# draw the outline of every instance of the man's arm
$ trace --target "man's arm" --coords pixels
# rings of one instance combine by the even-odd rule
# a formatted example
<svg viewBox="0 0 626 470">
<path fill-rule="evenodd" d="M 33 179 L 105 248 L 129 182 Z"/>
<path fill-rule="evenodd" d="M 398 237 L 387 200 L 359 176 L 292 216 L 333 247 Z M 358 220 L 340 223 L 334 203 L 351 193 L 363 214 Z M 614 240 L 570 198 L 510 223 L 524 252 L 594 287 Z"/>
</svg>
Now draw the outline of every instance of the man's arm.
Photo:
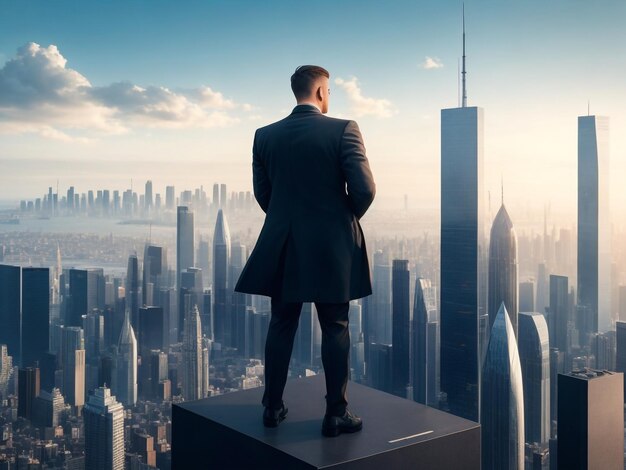
<svg viewBox="0 0 626 470">
<path fill-rule="evenodd" d="M 347 185 L 347 191 L 350 204 L 353 212 L 358 220 L 363 216 L 371 204 L 375 196 L 376 188 L 370 168 L 362 138 L 358 125 L 355 121 L 349 121 L 344 130 L 341 145 L 341 165 Z"/>
<path fill-rule="evenodd" d="M 256 200 L 263 211 L 266 212 L 268 208 L 271 194 L 271 184 L 264 164 L 261 159 L 258 151 L 257 138 L 258 132 L 255 132 L 253 147 L 253 159 L 252 163 L 253 175 L 253 189 Z"/>
</svg>

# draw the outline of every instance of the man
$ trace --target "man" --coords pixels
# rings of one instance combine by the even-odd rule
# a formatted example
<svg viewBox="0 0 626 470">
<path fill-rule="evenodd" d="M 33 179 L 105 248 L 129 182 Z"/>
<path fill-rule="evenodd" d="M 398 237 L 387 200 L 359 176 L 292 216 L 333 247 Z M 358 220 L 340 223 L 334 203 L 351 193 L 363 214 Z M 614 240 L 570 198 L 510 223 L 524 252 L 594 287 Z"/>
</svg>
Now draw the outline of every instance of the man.
<svg viewBox="0 0 626 470">
<path fill-rule="evenodd" d="M 349 371 L 350 338 L 348 328 L 349 300 L 371 295 L 371 280 L 365 242 L 359 221 L 373 201 L 375 186 L 360 132 L 356 122 L 325 117 L 329 103 L 329 73 L 323 67 L 306 65 L 297 68 L 291 79 L 291 87 L 298 103 L 289 116 L 256 131 L 253 146 L 253 185 L 255 197 L 266 216 L 260 235 L 235 287 L 235 291 L 270 296 L 272 313 L 265 346 L 265 389 L 262 402 L 265 407 L 263 421 L 266 426 L 275 427 L 286 417 L 287 409 L 282 399 L 295 335 L 303 302 L 315 302 L 322 333 L 322 360 L 326 381 L 326 411 L 321 432 L 327 436 L 336 436 L 343 432 L 355 432 L 362 428 L 362 420 L 347 410 L 346 390 Z"/>
</svg>

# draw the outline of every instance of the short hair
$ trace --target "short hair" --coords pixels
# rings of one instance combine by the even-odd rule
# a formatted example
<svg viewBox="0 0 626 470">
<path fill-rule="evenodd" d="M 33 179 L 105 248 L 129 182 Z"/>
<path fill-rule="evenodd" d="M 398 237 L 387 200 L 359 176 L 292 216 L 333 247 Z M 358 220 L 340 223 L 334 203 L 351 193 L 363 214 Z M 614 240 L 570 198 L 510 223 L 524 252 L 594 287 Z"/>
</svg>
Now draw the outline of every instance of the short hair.
<svg viewBox="0 0 626 470">
<path fill-rule="evenodd" d="M 329 72 L 321 66 L 311 65 L 302 65 L 297 67 L 291 78 L 291 87 L 296 99 L 304 98 L 310 95 L 312 91 L 313 85 L 318 78 L 323 76 L 324 77 L 329 78 L 330 76 Z"/>
</svg>

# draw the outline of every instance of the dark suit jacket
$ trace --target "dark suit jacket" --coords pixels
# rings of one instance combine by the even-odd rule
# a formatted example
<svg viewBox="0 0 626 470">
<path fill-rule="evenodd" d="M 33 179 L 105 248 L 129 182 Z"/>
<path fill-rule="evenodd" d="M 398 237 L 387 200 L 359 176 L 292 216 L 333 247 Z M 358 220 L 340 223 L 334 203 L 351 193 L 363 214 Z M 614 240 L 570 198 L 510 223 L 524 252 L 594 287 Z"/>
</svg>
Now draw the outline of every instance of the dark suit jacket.
<svg viewBox="0 0 626 470">
<path fill-rule="evenodd" d="M 235 291 L 276 297 L 286 302 L 310 301 L 337 303 L 371 295 L 371 279 L 364 237 L 359 221 L 372 202 L 375 194 L 375 186 L 357 122 L 327 117 L 312 105 L 297 105 L 287 118 L 256 130 L 253 148 L 253 183 L 255 198 L 267 215 L 260 235 L 235 287 Z"/>
</svg>

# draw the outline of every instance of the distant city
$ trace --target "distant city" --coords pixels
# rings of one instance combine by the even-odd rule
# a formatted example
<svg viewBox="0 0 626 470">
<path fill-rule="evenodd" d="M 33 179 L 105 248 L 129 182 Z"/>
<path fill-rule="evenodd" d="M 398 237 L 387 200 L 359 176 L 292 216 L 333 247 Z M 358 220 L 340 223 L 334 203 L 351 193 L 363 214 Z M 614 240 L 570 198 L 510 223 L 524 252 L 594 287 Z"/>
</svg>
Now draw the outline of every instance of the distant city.
<svg viewBox="0 0 626 470">
<path fill-rule="evenodd" d="M 161 193 L 153 193 L 152 181 L 148 180 L 145 184 L 143 193 L 139 193 L 131 188 L 124 191 L 103 189 L 94 191 L 90 190 L 85 193 L 78 193 L 73 186 L 68 187 L 65 194 L 59 194 L 58 188 L 49 187 L 47 193 L 32 200 L 20 200 L 19 212 L 26 215 L 32 214 L 40 218 L 66 216 L 108 217 L 149 221 L 153 223 L 175 223 L 175 210 L 177 205 L 183 205 L 191 208 L 201 217 L 208 214 L 208 211 L 221 207 L 229 211 L 251 211 L 256 204 L 250 191 L 243 191 L 228 193 L 226 185 L 217 183 L 213 185 L 212 199 L 201 186 L 194 191 L 186 190 L 175 196 L 175 186 L 167 186 L 163 198 Z M 19 223 L 19 217 L 4 217 L 0 222 L 7 223 Z"/>
</svg>

